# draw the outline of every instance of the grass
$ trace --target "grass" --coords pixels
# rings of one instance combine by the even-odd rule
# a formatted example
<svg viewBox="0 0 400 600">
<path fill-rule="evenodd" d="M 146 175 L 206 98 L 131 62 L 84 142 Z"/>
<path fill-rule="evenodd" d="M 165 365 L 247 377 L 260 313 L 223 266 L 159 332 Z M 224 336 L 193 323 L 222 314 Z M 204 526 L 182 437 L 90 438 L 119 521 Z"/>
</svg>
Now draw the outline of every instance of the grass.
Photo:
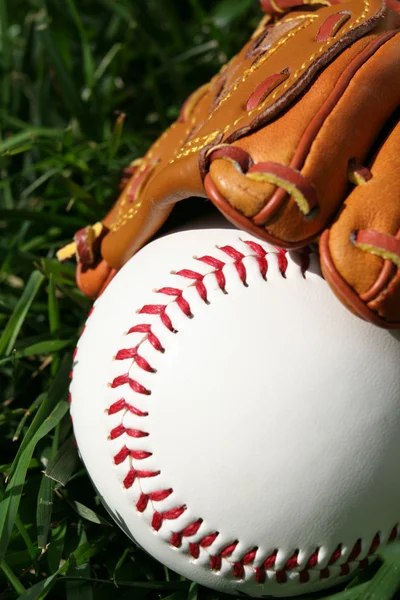
<svg viewBox="0 0 400 600">
<path fill-rule="evenodd" d="M 135 0 L 0 0 L 0 435 L 0 600 L 38 600 L 46 597 L 87 600 L 142 598 L 177 600 L 217 599 L 218 595 L 180 578 L 133 546 L 121 531 L 111 525 L 78 459 L 72 437 L 67 398 L 71 355 L 90 303 L 75 287 L 73 264 L 58 264 L 54 253 L 81 227 L 98 220 L 115 199 L 122 168 L 139 155 L 178 114 L 181 103 L 192 90 L 211 77 L 228 57 L 238 50 L 258 21 L 256 0 Z M 337 600 L 385 600 L 393 597 L 400 584 L 400 549 L 395 545 L 382 554 L 380 561 L 346 589 L 328 597 Z"/>
</svg>

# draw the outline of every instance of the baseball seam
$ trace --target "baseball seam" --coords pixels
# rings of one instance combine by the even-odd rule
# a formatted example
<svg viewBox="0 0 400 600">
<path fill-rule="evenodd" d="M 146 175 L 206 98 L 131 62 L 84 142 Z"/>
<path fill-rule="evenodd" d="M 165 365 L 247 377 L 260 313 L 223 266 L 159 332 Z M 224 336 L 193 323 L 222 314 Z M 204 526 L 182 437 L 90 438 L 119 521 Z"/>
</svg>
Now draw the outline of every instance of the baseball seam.
<svg viewBox="0 0 400 600">
<path fill-rule="evenodd" d="M 213 554 L 213 546 L 220 534 L 216 532 L 206 534 L 196 542 L 189 542 L 188 553 L 192 559 L 198 559 L 202 551 L 209 552 L 209 569 L 220 572 L 223 563 L 229 564 L 233 577 L 238 580 L 246 578 L 246 568 L 253 570 L 256 583 L 263 584 L 268 576 L 274 575 L 278 584 L 287 583 L 291 573 L 297 573 L 299 583 L 308 583 L 311 573 L 317 572 L 320 579 L 327 579 L 332 575 L 330 567 L 338 566 L 342 577 L 348 575 L 356 568 L 366 566 L 383 542 L 381 532 L 375 533 L 365 558 L 359 559 L 363 546 L 361 538 L 356 541 L 345 559 L 344 544 L 339 544 L 324 567 L 320 567 L 320 547 L 316 547 L 303 568 L 298 561 L 300 550 L 296 550 L 287 560 L 283 568 L 275 568 L 279 549 L 275 550 L 260 563 L 259 548 L 254 547 L 246 551 L 239 560 L 233 560 L 232 556 L 240 541 L 234 539 L 221 550 Z M 213 276 L 222 292 L 226 293 L 226 278 L 223 267 L 234 264 L 234 272 L 243 285 L 247 287 L 247 274 L 244 259 L 255 259 L 261 275 L 266 280 L 269 265 L 267 254 L 275 258 L 282 277 L 286 278 L 288 266 L 287 251 L 279 248 L 269 253 L 259 244 L 253 241 L 240 240 L 252 251 L 247 255 L 230 245 L 218 247 L 231 261 L 227 262 L 209 255 L 193 258 L 214 269 L 204 274 L 187 268 L 172 273 L 190 282 L 184 288 L 164 287 L 153 291 L 173 298 L 169 304 L 145 304 L 137 313 L 145 315 L 155 315 L 170 332 L 178 334 L 166 310 L 171 304 L 175 304 L 186 317 L 193 318 L 191 307 L 184 295 L 186 289 L 194 288 L 202 301 L 209 304 L 207 289 L 204 283 L 204 278 Z M 186 512 L 188 506 L 179 504 L 165 511 L 157 510 L 155 504 L 171 497 L 174 492 L 173 487 L 167 487 L 144 494 L 141 479 L 156 478 L 162 471 L 156 470 L 137 469 L 133 462 L 144 460 L 153 454 L 147 450 L 130 450 L 125 443 L 113 458 L 115 465 L 120 465 L 128 460 L 129 467 L 123 480 L 124 489 L 130 489 L 137 481 L 140 491 L 135 510 L 143 514 L 149 506 L 152 511 L 151 528 L 158 533 L 166 522 L 175 521 Z M 140 347 L 147 342 L 158 352 L 164 353 L 163 345 L 148 323 L 139 323 L 128 330 L 127 334 L 142 333 L 142 338 L 133 348 L 121 348 L 113 358 L 117 361 L 129 359 L 140 369 L 149 373 L 157 372 L 140 353 Z M 151 434 L 143 429 L 130 429 L 123 426 L 123 417 L 129 412 L 143 420 L 150 414 L 122 398 L 110 404 L 106 412 L 109 416 L 121 413 L 120 424 L 112 428 L 109 434 L 109 441 L 124 437 L 144 438 Z M 202 527 L 203 518 L 196 518 L 182 529 L 172 533 L 168 543 L 175 548 L 181 548 L 184 539 L 196 536 Z M 129 369 L 112 380 L 108 385 L 114 389 L 128 385 L 135 394 L 146 396 L 151 394 L 151 390 L 129 375 Z M 305 279 L 309 267 L 311 250 L 307 247 L 299 253 L 301 258 L 299 268 Z M 387 542 L 394 541 L 399 536 L 398 523 L 392 529 Z"/>
</svg>

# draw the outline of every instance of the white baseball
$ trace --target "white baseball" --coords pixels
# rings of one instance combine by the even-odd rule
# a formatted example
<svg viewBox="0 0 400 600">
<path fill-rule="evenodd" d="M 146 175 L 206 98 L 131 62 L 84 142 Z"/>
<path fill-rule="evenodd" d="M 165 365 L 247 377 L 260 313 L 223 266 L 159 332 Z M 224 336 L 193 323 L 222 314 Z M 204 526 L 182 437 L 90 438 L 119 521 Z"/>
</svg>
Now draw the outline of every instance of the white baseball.
<svg viewBox="0 0 400 600">
<path fill-rule="evenodd" d="M 282 252 L 242 231 L 227 228 L 190 230 L 169 235 L 147 245 L 124 266 L 95 305 L 77 348 L 71 387 L 73 424 L 80 453 L 97 490 L 116 522 L 143 548 L 174 571 L 211 588 L 233 594 L 288 596 L 314 591 L 337 584 L 371 559 L 379 547 L 397 537 L 400 517 L 400 335 L 365 323 L 342 306 L 321 276 L 317 254 Z"/>
</svg>

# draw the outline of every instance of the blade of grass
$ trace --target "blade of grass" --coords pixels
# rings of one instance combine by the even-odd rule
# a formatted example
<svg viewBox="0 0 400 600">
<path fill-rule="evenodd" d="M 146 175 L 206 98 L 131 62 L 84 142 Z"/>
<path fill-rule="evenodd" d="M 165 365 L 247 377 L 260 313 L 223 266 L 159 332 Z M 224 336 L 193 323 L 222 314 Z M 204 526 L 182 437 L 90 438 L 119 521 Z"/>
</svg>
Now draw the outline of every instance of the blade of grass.
<svg viewBox="0 0 400 600">
<path fill-rule="evenodd" d="M 56 296 L 56 291 L 53 274 L 49 276 L 48 296 L 48 304 L 49 326 L 50 332 L 54 335 L 56 335 L 60 328 L 60 313 L 59 302 Z"/>
<path fill-rule="evenodd" d="M 48 393 L 43 393 L 38 396 L 25 412 L 14 434 L 13 439 L 14 442 L 18 440 L 20 436 L 28 418 L 35 412 L 44 401 Z"/>
<path fill-rule="evenodd" d="M 75 577 L 78 579 L 69 579 L 66 583 L 66 590 L 67 600 L 93 600 L 92 584 L 86 579 L 89 579 L 91 575 L 89 561 L 80 565 L 71 564 L 68 569 L 67 576 L 71 577 Z M 79 546 L 86 544 L 88 540 L 85 531 L 82 529 L 79 542 Z M 85 580 L 81 580 L 81 578 L 85 578 Z"/>
<path fill-rule="evenodd" d="M 60 172 L 60 168 L 54 168 L 46 171 L 21 193 L 21 198 L 27 198 L 42 185 Z"/>
<path fill-rule="evenodd" d="M 395 594 L 400 588 L 400 564 L 398 561 L 394 562 L 386 561 L 372 580 L 366 584 L 366 588 L 359 595 L 355 596 L 356 600 L 391 600 L 394 598 Z M 354 588 L 356 591 L 358 588 Z"/>
<path fill-rule="evenodd" d="M 61 399 L 66 397 L 68 393 L 70 368 L 71 366 L 71 357 L 65 356 L 63 360 L 59 371 L 48 392 L 44 397 L 41 405 L 22 441 L 12 465 L 9 475 L 9 478 L 13 476 L 17 465 L 23 452 L 34 438 L 41 426 L 59 401 Z"/>
<path fill-rule="evenodd" d="M 27 347 L 24 349 L 19 351 L 15 351 L 12 355 L 6 358 L 0 360 L 0 366 L 2 366 L 8 362 L 27 357 L 34 357 L 32 356 L 51 354 L 59 351 L 71 345 L 71 340 L 48 340 L 46 341 L 37 343 Z"/>
<path fill-rule="evenodd" d="M 231 2 L 231 0 L 222 0 L 217 6 L 213 14 L 212 18 L 215 24 L 220 28 L 225 26 L 241 16 L 250 8 L 253 3 L 253 0 L 236 0 L 236 2 Z"/>
<path fill-rule="evenodd" d="M 99 515 L 94 511 L 85 506 L 79 502 L 75 501 L 71 501 L 67 499 L 67 500 L 71 507 L 75 510 L 78 515 L 84 519 L 93 523 L 98 524 L 104 525 L 112 527 L 111 523 Z"/>
<path fill-rule="evenodd" d="M 64 62 L 62 57 L 53 40 L 53 37 L 49 29 L 49 24 L 47 14 L 39 22 L 37 26 L 37 33 L 45 49 L 46 55 L 54 70 L 57 80 L 62 92 L 62 98 L 68 108 L 71 112 L 78 120 L 82 129 L 90 135 L 92 134 L 91 120 L 88 116 L 83 103 L 79 96 L 76 86 Z"/>
<path fill-rule="evenodd" d="M 19 222 L 23 219 L 28 221 L 32 221 L 37 223 L 53 225 L 59 225 L 59 226 L 79 229 L 85 225 L 84 221 L 72 216 L 66 215 L 61 215 L 61 216 L 44 212 L 24 210 L 0 210 L 0 220 L 7 222 L 10 221 L 15 221 Z"/>
<path fill-rule="evenodd" d="M 16 527 L 23 540 L 28 551 L 30 557 L 35 564 L 35 568 L 37 568 L 37 564 L 38 550 L 34 545 L 26 528 L 21 519 L 19 515 L 17 515 L 15 522 Z M 0 478 L 0 500 L 3 500 L 5 492 L 5 487 L 2 480 Z"/>
<path fill-rule="evenodd" d="M 23 293 L 0 338 L 0 355 L 3 354 L 9 356 L 13 349 L 14 344 L 26 317 L 31 305 L 39 290 L 44 280 L 44 276 L 38 271 L 34 271 L 31 275 L 24 289 Z"/>
<path fill-rule="evenodd" d="M 70 436 L 64 443 L 58 451 L 49 462 L 46 468 L 45 472 L 45 476 L 64 486 L 67 484 L 75 470 L 78 461 L 78 457 L 73 436 Z"/>
<path fill-rule="evenodd" d="M 0 563 L 0 568 L 16 592 L 20 595 L 26 592 L 25 588 L 16 576 L 8 565 L 4 559 Z"/>
<path fill-rule="evenodd" d="M 118 116 L 115 124 L 110 142 L 109 149 L 109 166 L 111 161 L 117 153 L 121 142 L 121 137 L 126 117 L 127 116 L 123 113 Z"/>
<path fill-rule="evenodd" d="M 37 532 L 38 546 L 41 548 L 46 548 L 48 536 L 50 528 L 53 506 L 53 501 L 55 485 L 55 481 L 48 478 L 44 473 L 43 475 L 38 495 L 38 500 L 36 516 Z M 50 462 L 56 455 L 58 450 L 60 435 L 60 424 L 57 424 L 52 443 Z"/>
<path fill-rule="evenodd" d="M 15 134 L 0 142 L 0 155 L 4 155 L 8 151 L 12 150 L 19 147 L 29 141 L 36 141 L 40 138 L 60 138 L 64 135 L 64 130 L 54 129 L 50 129 L 35 127 L 30 127 L 30 128 L 22 132 Z"/>
<path fill-rule="evenodd" d="M 188 600 L 198 600 L 199 587 L 197 583 L 192 583 L 189 588 L 189 591 L 187 596 Z"/>
<path fill-rule="evenodd" d="M 67 572 L 71 565 L 79 566 L 88 562 L 91 557 L 94 556 L 107 544 L 108 540 L 106 537 L 102 537 L 94 542 L 87 542 L 78 547 L 71 555 L 58 569 L 54 574 L 33 586 L 20 595 L 19 600 L 43 600 L 50 592 L 56 583 L 59 576 L 63 575 Z M 79 577 L 78 580 L 86 581 L 86 579 Z M 76 577 L 72 577 L 68 579 L 76 579 Z M 66 576 L 62 578 L 66 581 Z"/>
<path fill-rule="evenodd" d="M 46 554 L 47 562 L 51 574 L 56 573 L 60 566 L 65 544 L 65 542 L 68 526 L 66 518 L 64 521 L 53 526 L 50 530 L 49 534 L 50 540 L 48 545 Z"/>
<path fill-rule="evenodd" d="M 3 73 L 2 80 L 2 98 L 1 98 L 3 106 L 7 106 L 10 102 L 11 88 L 10 74 L 11 68 L 11 47 L 8 38 L 8 17 L 7 4 L 6 0 L 0 0 L 0 49 L 2 61 L 2 69 Z"/>
<path fill-rule="evenodd" d="M 112 575 L 113 582 L 115 583 L 116 587 L 118 587 L 116 581 L 116 577 L 118 572 L 123 565 L 126 559 L 131 552 L 131 551 L 130 547 L 126 548 L 116 564 Z"/>
<path fill-rule="evenodd" d="M 50 479 L 43 475 L 39 489 L 36 515 L 38 547 L 43 549 L 46 548 L 51 521 L 53 504 L 53 496 L 56 483 L 55 481 Z"/>
<path fill-rule="evenodd" d="M 123 19 L 130 25 L 135 22 L 134 16 L 130 9 L 127 5 L 123 5 L 119 2 L 115 0 L 100 0 L 101 5 L 102 4 L 111 11 L 119 15 Z"/>
<path fill-rule="evenodd" d="M 60 421 L 67 412 L 69 407 L 67 401 L 63 400 L 57 404 L 57 405 L 38 430 L 21 454 L 18 462 L 14 470 L 14 474 L 6 488 L 5 496 L 0 505 L 0 560 L 3 558 L 7 549 L 15 522 L 16 517 L 22 493 L 27 469 L 31 459 L 37 443 L 53 429 Z"/>
<path fill-rule="evenodd" d="M 94 78 L 97 83 L 103 76 L 115 58 L 122 48 L 122 44 L 118 43 L 113 45 L 107 53 L 99 64 L 94 74 Z"/>
<path fill-rule="evenodd" d="M 29 554 L 32 560 L 36 562 L 39 553 L 37 548 L 34 545 L 28 532 L 19 515 L 17 515 L 15 522 L 16 527 L 23 540 L 25 544 Z"/>
<path fill-rule="evenodd" d="M 90 90 L 92 89 L 94 80 L 94 62 L 90 47 L 89 39 L 82 22 L 75 4 L 74 0 L 66 0 L 69 7 L 76 26 L 79 32 L 81 40 L 83 63 L 85 78 L 85 86 Z"/>
<path fill-rule="evenodd" d="M 55 337 L 60 329 L 60 312 L 59 301 L 56 295 L 56 287 L 54 281 L 54 277 L 51 273 L 49 278 L 48 293 L 48 309 L 49 327 L 50 333 Z M 51 372 L 53 376 L 57 373 L 60 361 L 59 355 L 56 355 L 52 363 L 51 368 Z"/>
</svg>

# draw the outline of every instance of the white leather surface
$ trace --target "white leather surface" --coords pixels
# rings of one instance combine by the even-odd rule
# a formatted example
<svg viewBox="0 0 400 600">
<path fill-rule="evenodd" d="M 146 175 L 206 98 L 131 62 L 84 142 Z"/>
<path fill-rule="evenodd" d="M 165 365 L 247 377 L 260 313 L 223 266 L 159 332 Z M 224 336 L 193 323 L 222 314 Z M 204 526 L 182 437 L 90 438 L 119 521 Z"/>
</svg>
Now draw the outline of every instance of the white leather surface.
<svg viewBox="0 0 400 600">
<path fill-rule="evenodd" d="M 145 247 L 124 267 L 96 303 L 78 347 L 71 388 L 74 429 L 81 455 L 94 483 L 116 520 L 141 546 L 172 569 L 203 584 L 233 594 L 290 596 L 333 585 L 357 540 L 362 539 L 362 553 L 349 565 L 352 572 L 366 554 L 377 532 L 384 543 L 400 517 L 400 343 L 398 334 L 378 329 L 350 314 L 336 299 L 319 273 L 318 260 L 314 254 L 305 277 L 301 273 L 298 254 L 289 252 L 286 278 L 280 273 L 276 250 L 245 233 L 228 228 L 180 232 L 164 237 Z M 139 353 L 157 372 L 145 372 L 132 360 L 112 360 L 118 350 L 140 345 Z M 226 294 L 218 286 L 213 268 L 192 257 L 206 255 L 225 261 Z M 267 280 L 263 280 L 253 251 L 242 240 L 254 240 L 269 251 Z M 232 259 L 218 247 L 228 245 L 245 254 L 246 286 L 241 282 Z M 168 305 L 166 312 L 178 333 L 172 333 L 161 323 L 160 316 L 136 313 L 145 305 Z M 208 275 L 203 279 L 209 303 L 204 303 L 193 285 L 194 280 L 170 272 L 187 269 Z M 126 334 L 130 327 L 148 323 L 166 350 L 158 353 L 142 333 Z M 156 293 L 157 288 L 168 287 L 183 289 L 183 297 L 189 304 L 194 318 L 185 317 L 174 296 Z M 167 499 L 149 503 L 143 514 L 134 508 L 141 494 L 173 489 Z M 125 373 L 151 391 L 151 395 L 137 394 L 127 383 L 112 390 L 108 383 Z M 171 535 L 202 518 L 202 523 L 196 535 L 184 537 L 180 549 L 170 545 Z M 234 541 L 239 541 L 233 555 L 222 559 L 220 572 L 210 570 L 209 559 Z M 155 510 L 162 513 L 184 506 L 181 517 L 165 520 L 157 533 L 151 526 Z M 197 561 L 189 554 L 189 545 L 217 531 L 219 535 L 211 546 L 201 549 Z M 254 548 L 258 548 L 254 561 L 244 568 L 244 579 L 235 578 L 232 565 Z M 267 571 L 265 584 L 256 583 L 255 570 L 277 549 L 276 565 Z M 122 485 L 131 465 L 136 469 L 161 473 L 153 477 L 138 478 L 128 490 Z M 117 466 L 113 459 L 123 447 L 152 453 L 142 460 L 127 458 Z M 121 397 L 148 416 L 140 417 L 127 410 L 108 415 L 107 409 Z M 287 583 L 278 583 L 276 574 L 297 550 L 299 567 L 287 570 Z M 125 428 L 143 431 L 149 435 L 137 439 L 124 434 L 110 441 L 110 431 L 122 424 Z M 318 547 L 318 564 L 309 571 L 310 582 L 299 583 L 299 573 Z M 339 543 L 343 554 L 323 581 L 319 575 Z"/>
</svg>

